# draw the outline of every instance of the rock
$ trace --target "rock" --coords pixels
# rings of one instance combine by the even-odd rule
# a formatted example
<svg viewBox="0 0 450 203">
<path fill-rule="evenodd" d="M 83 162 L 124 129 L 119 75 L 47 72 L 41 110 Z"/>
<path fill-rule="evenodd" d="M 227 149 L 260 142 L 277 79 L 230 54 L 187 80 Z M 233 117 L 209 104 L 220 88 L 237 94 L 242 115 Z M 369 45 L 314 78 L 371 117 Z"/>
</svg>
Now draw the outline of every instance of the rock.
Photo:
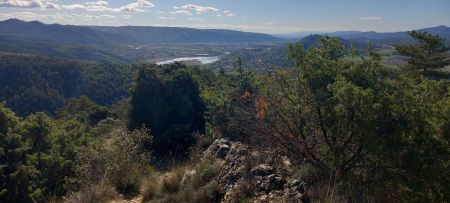
<svg viewBox="0 0 450 203">
<path fill-rule="evenodd" d="M 298 180 L 287 181 L 286 178 L 291 176 L 292 166 L 290 160 L 286 157 L 279 156 L 272 150 L 254 149 L 245 144 L 224 139 L 216 139 L 211 146 L 203 153 L 202 160 L 213 161 L 219 170 L 218 174 L 212 179 L 220 190 L 220 195 L 217 199 L 224 203 L 241 202 L 243 193 L 253 202 L 269 203 L 272 202 L 309 202 L 306 188 L 306 184 Z M 195 170 L 187 170 L 184 175 L 182 180 L 182 184 L 191 181 L 196 172 Z M 252 168 L 248 171 L 249 160 L 259 164 Z M 276 171 L 273 165 L 277 166 Z"/>
<path fill-rule="evenodd" d="M 285 202 L 296 202 L 309 203 L 310 199 L 307 195 L 307 190 L 306 183 L 302 182 L 298 180 L 291 180 L 283 187 L 285 187 L 284 191 L 283 200 Z"/>
<path fill-rule="evenodd" d="M 298 180 L 291 180 L 285 187 L 289 188 L 302 194 L 305 194 L 307 189 L 306 187 L 306 183 L 302 182 Z"/>
<path fill-rule="evenodd" d="M 224 159 L 230 149 L 231 143 L 231 142 L 227 140 L 222 138 L 223 139 L 218 139 L 213 142 L 210 146 L 203 154 L 203 158 L 209 158 L 214 157 Z"/>
<path fill-rule="evenodd" d="M 266 201 L 268 197 L 267 195 L 263 195 L 258 198 L 260 201 Z"/>
<path fill-rule="evenodd" d="M 195 170 L 186 170 L 184 174 L 180 183 L 182 185 L 186 184 L 186 182 L 191 181 L 193 176 L 197 173 L 196 172 Z"/>
<path fill-rule="evenodd" d="M 266 176 L 272 174 L 273 170 L 273 167 L 266 164 L 261 164 L 251 169 L 251 171 L 250 171 L 252 175 L 257 176 Z"/>
<path fill-rule="evenodd" d="M 230 150 L 230 146 L 225 144 L 223 144 L 219 145 L 219 146 L 215 154 L 215 155 L 217 158 L 221 158 L 224 159 L 229 151 Z"/>
<path fill-rule="evenodd" d="M 259 184 L 259 188 L 264 191 L 269 192 L 276 190 L 282 190 L 285 183 L 285 181 L 281 176 L 273 174 L 270 175 L 265 177 L 264 176 L 263 180 L 258 181 L 257 184 Z"/>
</svg>

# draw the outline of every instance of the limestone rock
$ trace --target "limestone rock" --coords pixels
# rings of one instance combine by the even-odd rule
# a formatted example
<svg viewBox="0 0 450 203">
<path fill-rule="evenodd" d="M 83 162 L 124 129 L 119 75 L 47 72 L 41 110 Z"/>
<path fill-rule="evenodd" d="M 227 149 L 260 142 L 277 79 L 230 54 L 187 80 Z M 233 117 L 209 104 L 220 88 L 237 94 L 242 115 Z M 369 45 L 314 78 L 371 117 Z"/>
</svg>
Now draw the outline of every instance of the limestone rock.
<svg viewBox="0 0 450 203">
<path fill-rule="evenodd" d="M 255 176 L 265 176 L 269 175 L 273 173 L 273 167 L 266 164 L 261 164 L 251 169 L 251 174 Z"/>
</svg>

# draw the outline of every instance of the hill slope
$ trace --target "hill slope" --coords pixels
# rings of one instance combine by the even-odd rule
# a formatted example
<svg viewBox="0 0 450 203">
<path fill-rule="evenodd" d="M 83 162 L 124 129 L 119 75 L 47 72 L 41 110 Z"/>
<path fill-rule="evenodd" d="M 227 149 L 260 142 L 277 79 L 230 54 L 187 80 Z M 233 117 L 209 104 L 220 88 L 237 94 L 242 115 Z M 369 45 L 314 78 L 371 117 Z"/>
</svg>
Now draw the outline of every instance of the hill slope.
<svg viewBox="0 0 450 203">
<path fill-rule="evenodd" d="M 14 53 L 33 54 L 45 56 L 58 57 L 68 59 L 82 60 L 93 61 L 104 63 L 129 63 L 130 61 L 125 58 L 108 52 L 103 50 L 94 48 L 90 46 L 86 46 L 65 44 L 49 41 L 44 41 L 32 39 L 28 39 L 12 36 L 0 36 L 0 51 Z"/>
<path fill-rule="evenodd" d="M 138 43 L 138 41 L 129 37 L 100 31 L 83 26 L 64 25 L 54 24 L 46 24 L 36 21 L 27 22 L 15 19 L 8 19 L 10 20 L 0 21 L 0 35 L 13 36 L 23 38 L 57 42 L 67 44 L 85 45 L 100 46 L 121 44 Z"/>
<path fill-rule="evenodd" d="M 132 72 L 130 67 L 126 66 L 107 65 L 96 63 L 45 57 L 32 55 L 0 53 L 0 101 L 6 101 L 8 106 L 20 115 L 25 115 L 39 111 L 52 112 L 63 105 L 67 98 L 85 95 L 99 104 L 109 104 L 120 98 L 128 95 L 128 89 L 131 83 Z"/>
<path fill-rule="evenodd" d="M 0 21 L 0 35 L 10 35 L 24 38 L 58 42 L 67 44 L 88 45 L 100 46 L 111 45 L 140 45 L 143 43 L 219 43 L 242 42 L 253 42 L 276 41 L 278 39 L 270 35 L 264 34 L 227 30 L 213 29 L 201 29 L 187 28 L 165 27 L 137 26 L 107 27 L 109 26 L 81 26 L 50 24 L 46 24 L 36 21 L 27 22 L 15 19 L 8 19 L 10 20 Z"/>
<path fill-rule="evenodd" d="M 397 32 L 381 33 L 370 31 L 372 32 L 337 32 L 328 34 L 331 36 L 336 36 L 341 37 L 345 39 L 352 40 L 369 40 L 378 43 L 395 44 L 412 43 L 415 41 L 405 32 Z M 422 32 L 427 32 L 432 34 L 436 34 L 444 38 L 448 41 L 450 41 L 450 27 L 442 26 L 435 27 L 420 29 L 416 30 Z"/>
<path fill-rule="evenodd" d="M 324 35 L 335 37 L 339 37 L 345 39 L 354 41 L 378 43 L 393 44 L 397 44 L 412 43 L 414 40 L 405 32 L 383 32 L 385 33 L 370 31 L 371 32 L 353 31 L 338 31 L 336 32 L 327 33 L 321 32 L 304 32 L 290 33 L 274 35 L 274 36 L 286 39 L 300 39 L 309 35 L 319 34 Z M 437 34 L 446 39 L 450 42 L 450 27 L 445 26 L 441 25 L 441 26 L 419 29 L 417 31 L 430 33 Z"/>
</svg>

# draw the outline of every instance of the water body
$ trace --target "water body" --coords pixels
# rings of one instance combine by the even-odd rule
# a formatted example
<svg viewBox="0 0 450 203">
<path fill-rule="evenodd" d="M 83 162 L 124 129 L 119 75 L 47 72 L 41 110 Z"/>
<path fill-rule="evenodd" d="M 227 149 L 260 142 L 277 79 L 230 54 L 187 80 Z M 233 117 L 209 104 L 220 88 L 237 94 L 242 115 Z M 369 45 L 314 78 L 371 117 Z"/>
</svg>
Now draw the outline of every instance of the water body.
<svg viewBox="0 0 450 203">
<path fill-rule="evenodd" d="M 182 57 L 168 60 L 155 63 L 158 65 L 170 64 L 172 63 L 186 61 L 197 61 L 203 64 L 208 64 L 216 62 L 220 60 L 221 60 L 222 57 L 229 54 L 229 52 L 225 52 L 224 54 L 216 56 L 204 56 L 186 57 Z M 198 54 L 201 55 L 205 55 L 203 54 Z"/>
</svg>

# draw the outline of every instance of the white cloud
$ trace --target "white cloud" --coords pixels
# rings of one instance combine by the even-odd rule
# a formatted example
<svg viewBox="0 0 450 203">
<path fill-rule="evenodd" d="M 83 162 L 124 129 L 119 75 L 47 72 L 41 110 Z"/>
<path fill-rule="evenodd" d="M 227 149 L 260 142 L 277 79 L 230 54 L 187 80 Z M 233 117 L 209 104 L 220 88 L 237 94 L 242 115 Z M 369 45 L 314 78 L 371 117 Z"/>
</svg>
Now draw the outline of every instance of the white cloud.
<svg viewBox="0 0 450 203">
<path fill-rule="evenodd" d="M 174 6 L 173 8 L 176 10 L 193 10 L 197 12 L 198 14 L 208 12 L 216 12 L 220 10 L 218 9 L 213 7 L 203 6 L 191 4 L 186 4 L 186 5 L 179 7 Z"/>
<path fill-rule="evenodd" d="M 59 7 L 57 4 L 45 1 L 37 0 L 1 0 L 0 3 L 0 7 L 17 8 L 36 8 L 47 9 L 45 8 L 52 9 L 58 9 Z"/>
<path fill-rule="evenodd" d="M 78 25 L 96 24 L 100 24 L 104 25 L 105 23 L 111 25 L 117 24 L 116 17 L 111 15 L 104 14 L 100 15 L 76 14 L 57 13 L 53 14 L 42 14 L 30 12 L 15 12 L 11 13 L 0 13 L 0 20 L 4 20 L 8 19 L 13 18 L 19 19 L 27 21 L 38 20 L 43 22 L 52 23 L 64 23 Z"/>
<path fill-rule="evenodd" d="M 30 21 L 32 20 L 36 20 L 45 17 L 45 15 L 38 14 L 31 12 L 16 12 L 14 13 L 0 13 L 0 20 L 4 20 L 8 19 L 13 18 Z"/>
<path fill-rule="evenodd" d="M 148 1 L 144 0 L 137 0 L 137 2 L 128 4 L 128 5 L 123 6 L 118 9 L 121 11 L 126 11 L 130 12 L 139 11 L 143 11 L 143 8 L 151 8 L 156 6 L 152 3 Z"/>
<path fill-rule="evenodd" d="M 188 11 L 182 10 L 177 10 L 169 13 L 174 14 L 181 14 L 188 15 L 192 15 L 192 13 Z"/>
<path fill-rule="evenodd" d="M 65 9 L 69 10 L 82 9 L 89 11 L 102 12 L 128 12 L 143 11 L 147 8 L 151 8 L 155 6 L 154 4 L 146 0 L 137 0 L 136 2 L 132 3 L 116 8 L 109 7 L 109 2 L 104 0 L 100 0 L 89 2 L 71 4 L 59 5 L 55 3 L 49 2 L 54 0 L 0 0 L 0 7 L 23 8 L 31 8 L 54 9 Z"/>
<path fill-rule="evenodd" d="M 173 20 L 176 18 L 174 17 L 168 17 L 160 16 L 162 17 L 157 17 L 157 19 L 164 20 Z"/>
<path fill-rule="evenodd" d="M 62 5 L 61 7 L 68 10 L 83 9 L 87 8 L 83 5 L 81 4 L 71 4 L 69 5 Z"/>
<path fill-rule="evenodd" d="M 60 6 L 58 4 L 50 2 L 47 2 L 45 6 L 45 8 L 52 9 L 60 9 Z"/>
<path fill-rule="evenodd" d="M 195 21 L 200 21 L 204 19 L 202 18 L 188 18 L 188 20 Z"/>
<path fill-rule="evenodd" d="M 382 18 L 381 17 L 369 16 L 367 17 L 361 17 L 357 19 L 361 20 L 370 21 L 381 20 Z"/>
<path fill-rule="evenodd" d="M 226 10 L 224 12 L 225 16 L 229 17 L 233 17 L 237 15 L 236 14 L 230 11 Z"/>
<path fill-rule="evenodd" d="M 92 5 L 105 6 L 110 4 L 106 1 L 100 0 L 99 1 L 93 2 L 87 2 L 83 4 L 90 5 Z"/>
</svg>

